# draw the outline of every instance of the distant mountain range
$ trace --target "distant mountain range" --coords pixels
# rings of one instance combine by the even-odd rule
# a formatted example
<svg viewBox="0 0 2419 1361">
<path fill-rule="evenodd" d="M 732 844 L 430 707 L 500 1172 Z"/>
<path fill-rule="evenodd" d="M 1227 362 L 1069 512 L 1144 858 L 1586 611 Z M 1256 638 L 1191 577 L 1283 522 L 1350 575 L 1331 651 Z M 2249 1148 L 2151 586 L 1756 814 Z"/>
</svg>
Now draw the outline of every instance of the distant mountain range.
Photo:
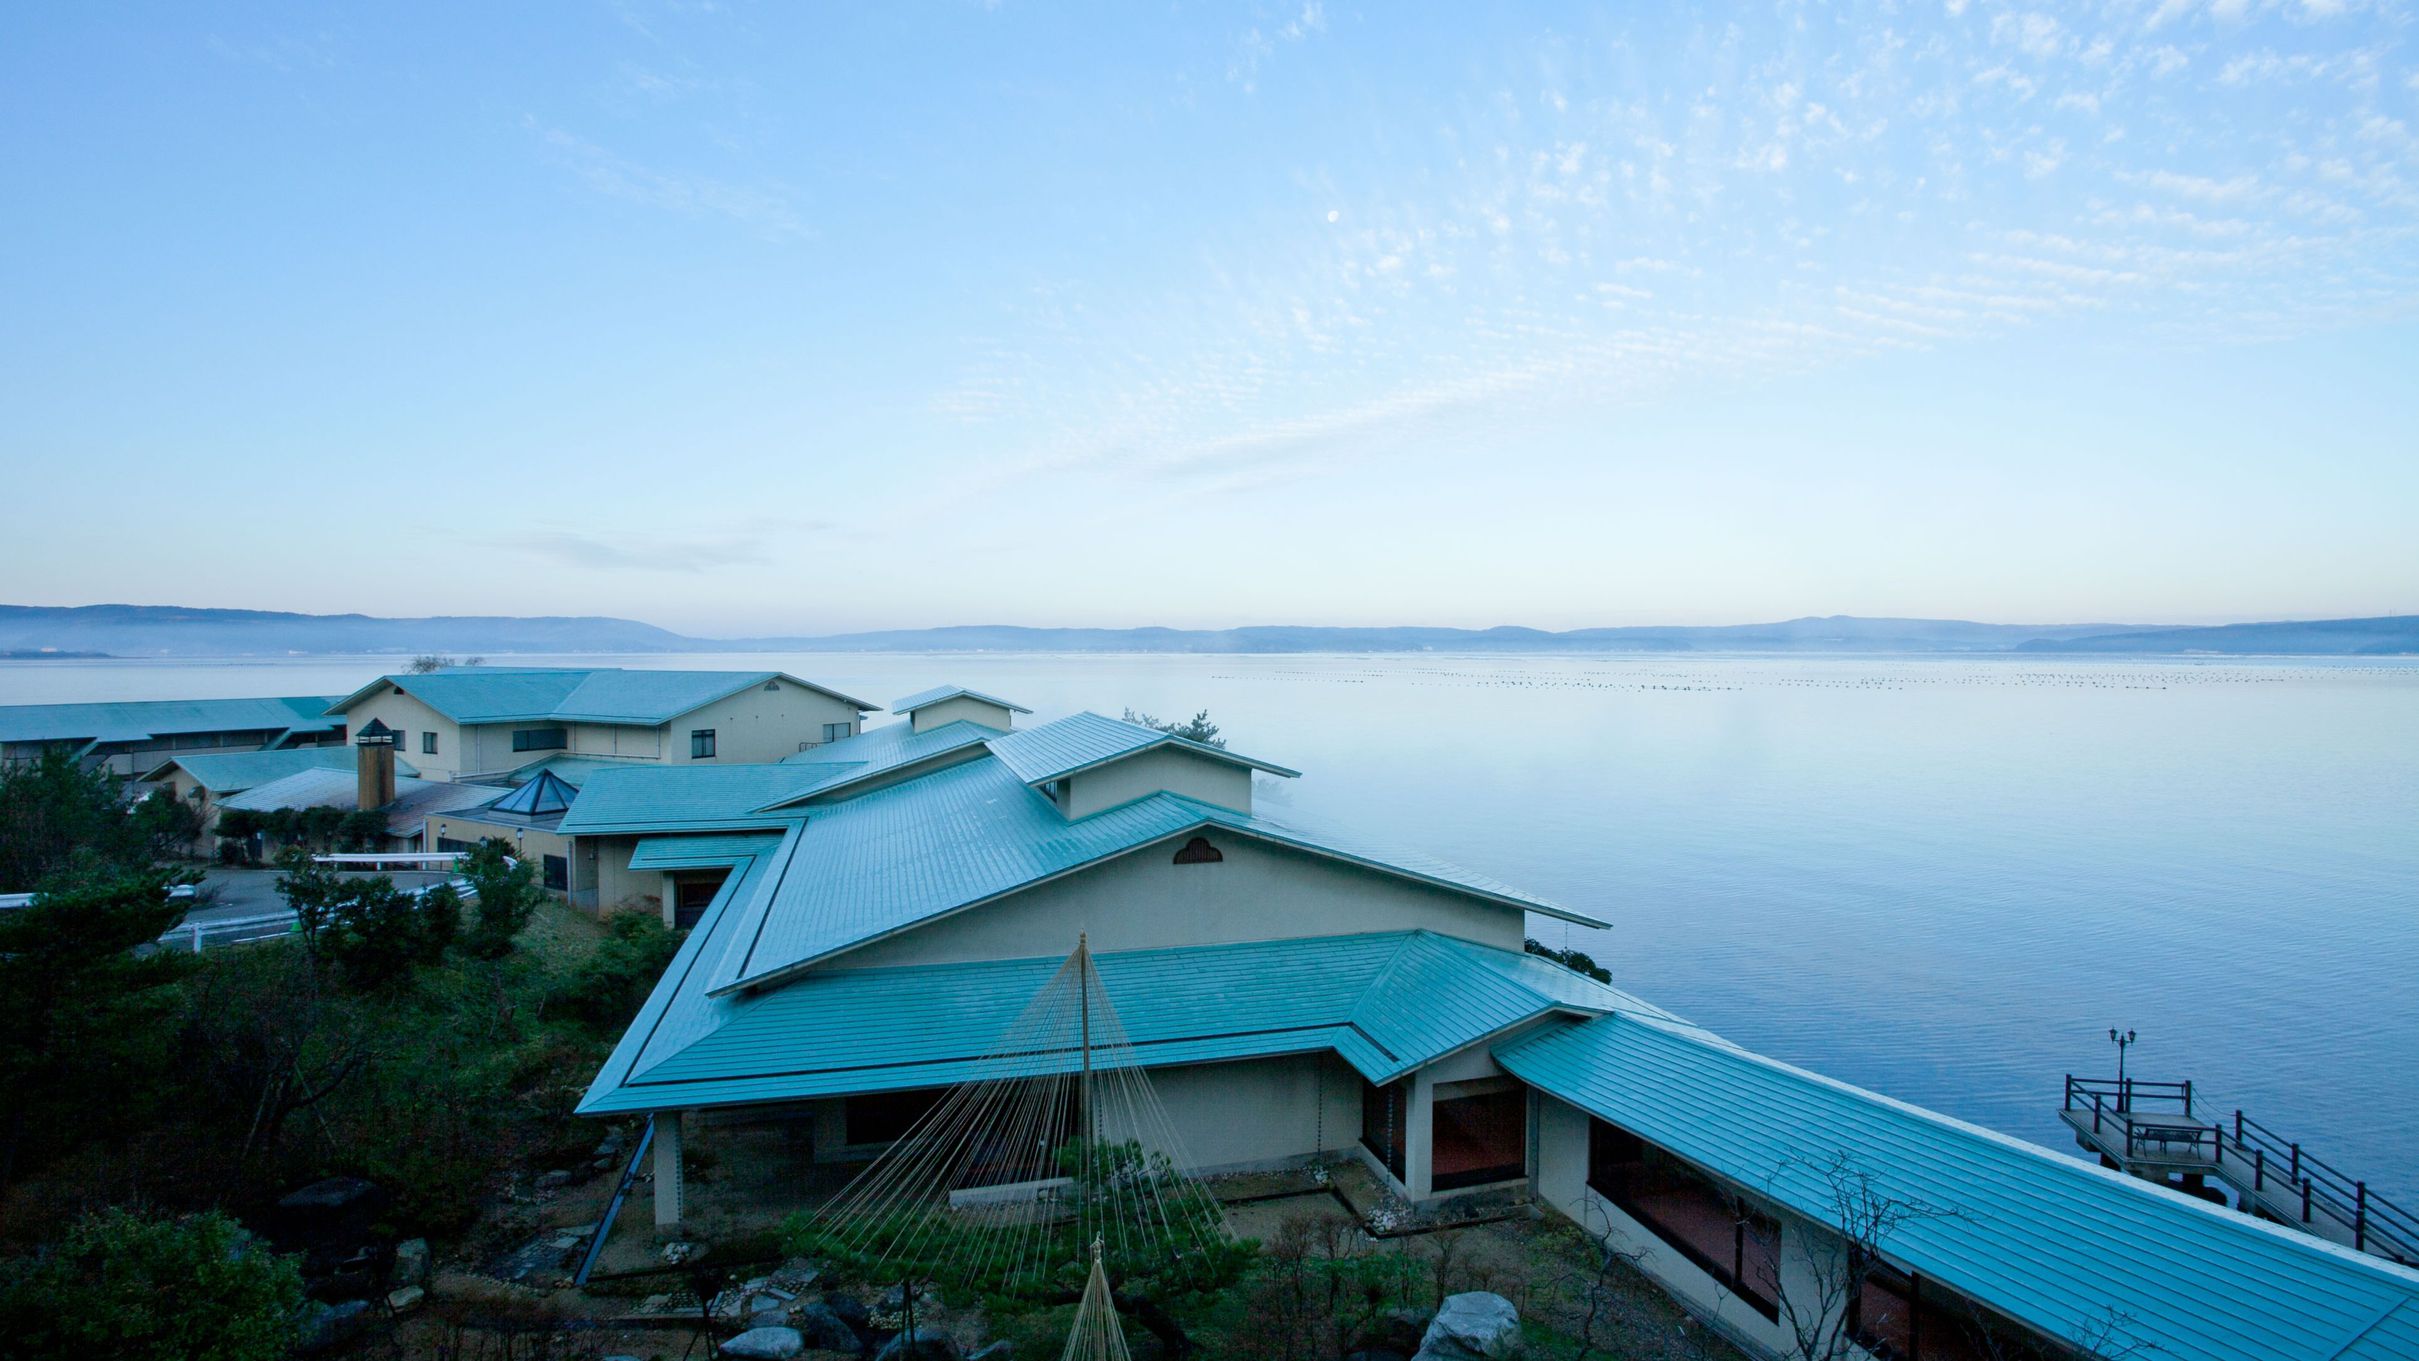
<svg viewBox="0 0 2419 1361">
<path fill-rule="evenodd" d="M 122 657 L 441 653 L 455 655 L 789 651 L 1280 653 L 1478 652 L 1503 653 L 1691 651 L 2185 655 L 2419 655 L 2419 615 L 2360 619 L 2169 627 L 2102 623 L 2041 626 L 1838 616 L 1749 625 L 1615 627 L 1553 632 L 1512 626 L 1479 630 L 1423 627 L 1252 627 L 1222 630 L 1053 628 L 970 626 L 825 635 L 712 639 L 687 636 L 634 621 L 602 616 L 390 618 L 151 606 L 0 607 L 0 656 L 103 654 Z"/>
</svg>

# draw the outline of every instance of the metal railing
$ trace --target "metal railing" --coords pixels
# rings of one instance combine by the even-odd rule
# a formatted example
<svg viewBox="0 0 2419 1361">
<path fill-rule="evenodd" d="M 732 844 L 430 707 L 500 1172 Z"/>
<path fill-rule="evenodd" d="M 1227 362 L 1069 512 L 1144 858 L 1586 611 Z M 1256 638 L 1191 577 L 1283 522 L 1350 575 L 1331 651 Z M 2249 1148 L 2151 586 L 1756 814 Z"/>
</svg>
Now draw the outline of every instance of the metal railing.
<svg viewBox="0 0 2419 1361">
<path fill-rule="evenodd" d="M 2182 1154 L 2203 1159 L 2266 1213 L 2298 1211 L 2298 1223 L 2315 1227 L 2324 1219 L 2350 1235 L 2354 1248 L 2377 1253 L 2407 1265 L 2419 1265 L 2419 1218 L 2249 1117 L 2237 1108 L 2229 1121 L 2201 1122 L 2193 1110 L 2193 1084 L 2081 1078 L 2067 1075 L 2063 1109 L 2073 1112 L 2091 1111 L 2090 1133 L 2106 1147 L 2121 1131 L 2125 1158 L 2142 1158 L 2153 1148 L 2166 1160 Z"/>
</svg>

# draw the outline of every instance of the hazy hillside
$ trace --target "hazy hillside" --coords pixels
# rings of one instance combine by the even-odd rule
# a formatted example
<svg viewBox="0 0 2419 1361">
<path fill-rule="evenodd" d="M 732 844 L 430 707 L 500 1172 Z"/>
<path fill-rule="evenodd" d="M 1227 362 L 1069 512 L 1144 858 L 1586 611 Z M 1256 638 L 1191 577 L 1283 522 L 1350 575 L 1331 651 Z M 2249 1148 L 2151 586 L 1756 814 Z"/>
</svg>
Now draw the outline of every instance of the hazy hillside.
<svg viewBox="0 0 2419 1361">
<path fill-rule="evenodd" d="M 597 616 L 527 618 L 468 616 L 409 619 L 147 606 L 102 605 L 72 608 L 0 606 L 0 654 L 43 651 L 133 656 L 268 656 L 302 654 L 393 654 L 670 653 L 711 651 L 1172 652 L 1176 653 L 1716 651 L 1940 653 L 2040 653 L 2382 655 L 2419 653 L 2419 617 L 2162 628 L 2120 624 L 2008 625 L 1959 621 L 1830 616 L 1751 625 L 1612 627 L 1555 632 L 1509 626 L 1494 628 L 1260 626 L 1221 630 L 1056 628 L 986 625 L 825 635 L 712 639 L 687 636 L 635 621 Z"/>
</svg>

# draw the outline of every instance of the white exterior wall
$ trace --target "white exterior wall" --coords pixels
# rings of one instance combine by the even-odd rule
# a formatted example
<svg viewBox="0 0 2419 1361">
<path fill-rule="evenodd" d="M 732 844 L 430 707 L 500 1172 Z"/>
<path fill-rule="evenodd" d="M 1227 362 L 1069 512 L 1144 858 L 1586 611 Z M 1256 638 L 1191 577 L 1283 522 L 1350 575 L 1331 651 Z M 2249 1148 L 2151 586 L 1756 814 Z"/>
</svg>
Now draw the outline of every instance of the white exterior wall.
<svg viewBox="0 0 2419 1361">
<path fill-rule="evenodd" d="M 578 837 L 575 858 L 575 883 L 584 891 L 592 882 L 596 895 L 593 907 L 600 917 L 622 910 L 662 911 L 664 907 L 660 897 L 665 879 L 659 870 L 632 871 L 628 865 L 639 840 L 635 837 Z M 584 873 L 593 877 L 584 881 L 578 876 Z"/>
<path fill-rule="evenodd" d="M 1160 746 L 1069 777 L 1062 808 L 1070 818 L 1079 818 L 1164 791 L 1244 812 L 1251 811 L 1251 769 Z"/>
<path fill-rule="evenodd" d="M 958 696 L 919 708 L 909 715 L 913 733 L 922 733 L 955 721 L 969 721 L 1004 732 L 1012 729 L 1013 713 L 1004 707 L 967 696 Z"/>
<path fill-rule="evenodd" d="M 1220 864 L 1174 865 L 1171 858 L 1188 838 L 1180 837 L 838 956 L 834 967 L 871 967 L 1063 955 L 1071 951 L 1079 933 L 1088 933 L 1092 948 L 1100 952 L 1424 929 L 1517 952 L 1523 948 L 1523 912 L 1295 851 L 1213 831 L 1204 835 L 1225 857 Z"/>
<path fill-rule="evenodd" d="M 421 779 L 452 781 L 461 773 L 481 771 L 488 767 L 464 764 L 463 729 L 406 691 L 399 695 L 392 686 L 385 686 L 378 693 L 355 704 L 343 714 L 349 733 L 358 736 L 374 720 L 407 735 L 396 747 L 397 758 L 419 769 Z M 439 734 L 438 753 L 424 754 L 422 734 L 431 730 Z"/>
</svg>

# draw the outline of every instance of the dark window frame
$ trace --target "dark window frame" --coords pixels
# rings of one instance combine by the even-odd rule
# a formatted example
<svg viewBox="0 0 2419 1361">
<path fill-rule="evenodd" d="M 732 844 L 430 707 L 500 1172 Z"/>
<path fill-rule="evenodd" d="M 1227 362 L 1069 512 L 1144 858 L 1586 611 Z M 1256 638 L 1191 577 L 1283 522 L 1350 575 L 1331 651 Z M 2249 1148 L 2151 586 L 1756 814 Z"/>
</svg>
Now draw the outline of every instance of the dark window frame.
<svg viewBox="0 0 2419 1361">
<path fill-rule="evenodd" d="M 426 755 L 436 755 L 439 751 L 439 737 L 436 730 L 425 730 L 422 734 L 420 753 Z"/>
<path fill-rule="evenodd" d="M 715 759 L 718 743 L 717 730 L 712 728 L 690 730 L 690 760 Z"/>
<path fill-rule="evenodd" d="M 512 750 L 518 752 L 564 750 L 568 748 L 567 728 L 559 726 L 514 729 L 512 733 Z"/>
<path fill-rule="evenodd" d="M 1172 864 L 1181 865 L 1210 864 L 1223 862 L 1223 852 L 1202 836 L 1194 836 L 1175 853 Z"/>
<path fill-rule="evenodd" d="M 548 854 L 542 856 L 542 884 L 548 890 L 569 892 L 569 859 L 564 856 Z"/>
<path fill-rule="evenodd" d="M 1772 1282 L 1752 1277 L 1747 1262 L 1750 1240 L 1778 1266 L 1781 1249 L 1779 1221 L 1724 1185 L 1720 1179 L 1638 1135 L 1606 1120 L 1590 1117 L 1586 1185 L 1768 1319 L 1777 1322 L 1779 1309 Z M 1638 1196 L 1651 1164 L 1657 1172 L 1695 1182 L 1717 1199 L 1727 1201 L 1733 1221 L 1729 1260 L 1723 1261 L 1665 1222 Z"/>
</svg>

